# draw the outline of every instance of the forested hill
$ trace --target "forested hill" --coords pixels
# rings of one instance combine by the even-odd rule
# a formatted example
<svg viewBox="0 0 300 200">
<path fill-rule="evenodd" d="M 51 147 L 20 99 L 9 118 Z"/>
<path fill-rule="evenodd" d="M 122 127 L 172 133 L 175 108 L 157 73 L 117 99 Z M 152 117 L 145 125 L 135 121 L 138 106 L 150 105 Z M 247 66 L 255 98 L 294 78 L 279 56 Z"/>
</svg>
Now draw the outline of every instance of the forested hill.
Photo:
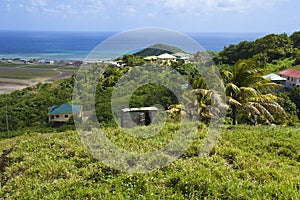
<svg viewBox="0 0 300 200">
<path fill-rule="evenodd" d="M 300 64 L 300 31 L 298 31 L 289 36 L 286 34 L 271 34 L 251 42 L 247 41 L 243 41 L 236 45 L 230 45 L 222 50 L 214 60 L 218 64 L 227 64 L 232 65 L 236 62 L 241 59 L 245 59 L 254 58 L 258 61 L 263 65 L 267 63 L 270 63 L 275 60 L 283 59 L 288 58 L 295 59 L 295 64 Z"/>
<path fill-rule="evenodd" d="M 134 55 L 139 56 L 157 56 L 164 53 L 174 54 L 180 52 L 181 53 L 185 52 L 179 48 L 174 46 L 170 46 L 165 44 L 155 44 L 140 51 L 134 54 Z"/>
</svg>

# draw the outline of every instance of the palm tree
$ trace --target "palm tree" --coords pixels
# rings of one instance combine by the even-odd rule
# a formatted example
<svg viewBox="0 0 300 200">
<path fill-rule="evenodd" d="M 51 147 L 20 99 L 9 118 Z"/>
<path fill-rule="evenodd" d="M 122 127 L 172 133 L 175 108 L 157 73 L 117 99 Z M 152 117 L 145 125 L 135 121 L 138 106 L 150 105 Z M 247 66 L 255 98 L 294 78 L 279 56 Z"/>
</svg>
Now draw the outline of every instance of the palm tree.
<svg viewBox="0 0 300 200">
<path fill-rule="evenodd" d="M 248 113 L 246 113 L 254 123 L 257 123 L 257 117 L 264 117 L 267 121 L 271 122 L 275 122 L 274 115 L 276 113 L 280 113 L 284 116 L 286 116 L 284 109 L 277 103 L 278 97 L 272 94 L 280 85 L 273 83 L 268 80 L 263 78 L 262 70 L 256 68 L 255 62 L 251 60 L 239 60 L 234 66 L 232 72 L 226 71 L 225 70 L 221 72 L 226 83 L 226 88 L 227 102 L 231 110 L 232 114 L 232 124 L 235 125 L 237 118 L 237 111 L 240 109 Z"/>
<path fill-rule="evenodd" d="M 209 123 L 213 118 L 214 120 L 223 118 L 225 114 L 228 107 L 225 101 L 225 89 L 223 85 L 223 82 L 220 76 L 219 71 L 215 66 L 204 68 L 203 67 L 201 72 L 203 75 L 196 77 L 193 82 L 192 86 L 192 90 L 185 91 L 182 96 L 185 103 L 187 114 L 191 116 L 193 115 L 199 117 L 202 122 Z M 211 80 L 210 83 L 206 81 Z"/>
<path fill-rule="evenodd" d="M 197 115 L 199 116 L 201 121 L 208 123 L 212 118 L 217 118 L 221 117 L 222 110 L 226 110 L 227 108 L 222 98 L 222 95 L 219 94 L 219 92 L 211 89 L 206 89 L 200 88 L 184 92 L 183 96 L 183 100 L 186 102 L 186 106 L 187 114 L 191 115 Z M 189 113 L 192 112 L 193 114 Z"/>
</svg>

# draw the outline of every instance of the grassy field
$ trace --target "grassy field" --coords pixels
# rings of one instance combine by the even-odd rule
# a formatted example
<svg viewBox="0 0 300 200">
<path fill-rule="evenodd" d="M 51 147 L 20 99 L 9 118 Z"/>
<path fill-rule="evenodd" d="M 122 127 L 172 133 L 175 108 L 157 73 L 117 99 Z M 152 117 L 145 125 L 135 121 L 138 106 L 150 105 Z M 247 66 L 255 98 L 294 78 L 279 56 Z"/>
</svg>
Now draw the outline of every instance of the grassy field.
<svg viewBox="0 0 300 200">
<path fill-rule="evenodd" d="M 20 67 L 25 65 L 22 64 L 12 63 L 0 62 L 0 67 Z"/>
<path fill-rule="evenodd" d="M 0 68 L 2 67 L 6 68 L 6 67 L 23 68 L 29 68 L 46 69 L 52 69 L 56 68 L 63 69 L 69 69 L 74 70 L 78 69 L 78 67 L 70 66 L 55 65 L 45 64 L 26 64 L 12 63 L 0 62 Z"/>
<path fill-rule="evenodd" d="M 0 78 L 4 78 L 19 79 L 32 79 L 42 77 L 49 77 L 57 75 L 58 73 L 50 69 L 43 69 L 43 70 L 27 68 L 23 68 L 5 67 L 1 67 L 0 70 Z"/>
<path fill-rule="evenodd" d="M 10 139 L 0 140 L 0 151 L 6 150 L 1 157 L 0 196 L 6 199 L 300 199 L 300 127 L 296 127 L 236 126 L 226 126 L 223 131 L 217 146 L 213 149 L 208 157 L 198 157 L 204 135 L 204 131 L 199 131 L 198 136 L 185 155 L 172 164 L 162 169 L 153 171 L 146 174 L 127 174 L 105 166 L 92 157 L 81 143 L 77 133 L 73 132 L 46 134 L 29 134 Z M 106 134 L 114 141 L 125 148 L 132 149 L 132 143 L 123 135 L 119 129 L 107 129 Z M 175 124 L 167 124 L 166 130 L 172 132 L 179 127 Z M 149 144 L 159 147 L 159 141 L 151 140 Z"/>
</svg>

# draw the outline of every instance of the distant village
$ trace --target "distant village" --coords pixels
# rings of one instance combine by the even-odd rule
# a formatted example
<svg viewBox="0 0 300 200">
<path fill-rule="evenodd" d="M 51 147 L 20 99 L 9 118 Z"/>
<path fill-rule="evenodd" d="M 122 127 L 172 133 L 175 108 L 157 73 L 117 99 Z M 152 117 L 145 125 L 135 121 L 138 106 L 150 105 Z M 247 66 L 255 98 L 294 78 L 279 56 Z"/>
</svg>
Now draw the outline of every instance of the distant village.
<svg viewBox="0 0 300 200">
<path fill-rule="evenodd" d="M 29 58 L 31 59 L 18 58 L 10 59 L 2 58 L 0 61 L 1 63 L 5 63 L 22 64 L 41 64 L 50 65 L 67 66 L 73 66 L 77 67 L 81 66 L 84 62 L 79 60 L 59 60 L 45 59 Z"/>
<path fill-rule="evenodd" d="M 95 63 L 99 62 L 116 66 L 121 67 L 119 66 L 124 66 L 124 62 L 121 60 L 115 60 L 109 59 L 96 61 L 92 61 L 70 60 L 63 60 L 45 59 L 29 58 L 31 59 L 17 58 L 11 59 L 1 58 L 0 62 L 4 63 L 25 64 L 38 64 L 49 65 L 66 66 L 70 66 L 79 67 L 82 65 L 86 65 L 91 63 Z M 169 65 L 172 63 L 170 62 L 175 62 L 179 60 L 183 60 L 185 62 L 189 62 L 189 61 L 192 56 L 192 54 L 190 54 L 178 52 L 179 53 L 172 54 L 164 53 L 160 55 L 156 56 L 145 56 L 144 58 L 145 62 L 156 63 L 156 62 L 162 64 Z"/>
</svg>

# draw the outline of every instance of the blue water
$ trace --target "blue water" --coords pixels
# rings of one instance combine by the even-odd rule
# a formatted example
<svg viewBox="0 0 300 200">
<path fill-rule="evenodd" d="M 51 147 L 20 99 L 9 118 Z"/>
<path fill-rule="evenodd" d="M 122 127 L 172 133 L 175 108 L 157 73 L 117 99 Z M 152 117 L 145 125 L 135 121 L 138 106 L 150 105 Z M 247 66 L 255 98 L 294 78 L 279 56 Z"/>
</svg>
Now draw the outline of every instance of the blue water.
<svg viewBox="0 0 300 200">
<path fill-rule="evenodd" d="M 100 43 L 116 33 L 112 32 L 39 32 L 17 31 L 0 31 L 0 58 L 6 58 L 10 59 L 17 58 L 31 58 L 66 59 L 83 59 Z M 226 46 L 232 44 L 236 44 L 242 41 L 252 41 L 264 35 L 260 33 L 186 33 L 191 37 L 208 50 L 221 51 Z"/>
</svg>

